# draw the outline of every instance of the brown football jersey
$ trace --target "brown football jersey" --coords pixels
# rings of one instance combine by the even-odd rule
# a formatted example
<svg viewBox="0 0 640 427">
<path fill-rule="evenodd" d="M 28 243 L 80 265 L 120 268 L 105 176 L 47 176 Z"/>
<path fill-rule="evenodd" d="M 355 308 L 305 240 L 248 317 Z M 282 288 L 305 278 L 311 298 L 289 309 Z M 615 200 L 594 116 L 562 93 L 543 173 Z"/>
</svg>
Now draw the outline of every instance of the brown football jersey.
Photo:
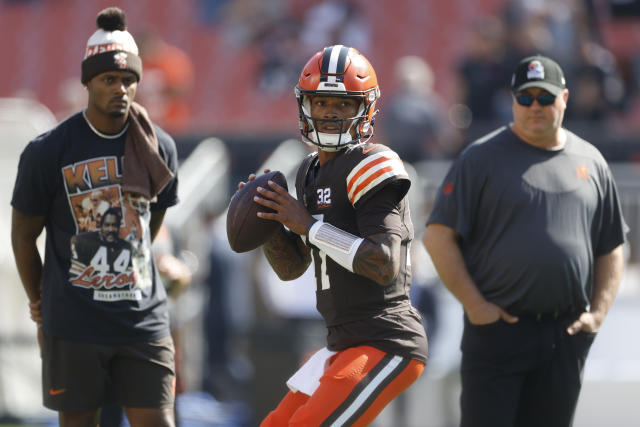
<svg viewBox="0 0 640 427">
<path fill-rule="evenodd" d="M 305 241 L 311 248 L 315 268 L 317 307 L 329 330 L 328 341 L 330 350 L 338 350 L 356 345 L 370 345 L 395 354 L 426 360 L 426 339 L 420 316 L 410 303 L 409 292 L 411 281 L 410 246 L 413 236 L 407 196 L 410 181 L 402 162 L 395 152 L 381 144 L 357 144 L 342 150 L 339 155 L 320 167 L 315 153 L 306 158 L 301 166 L 296 181 L 297 196 L 314 217 L 360 237 L 383 233 L 398 234 L 401 238 L 400 270 L 393 282 L 387 286 L 381 286 L 372 280 L 345 269 L 316 247 Z"/>
</svg>

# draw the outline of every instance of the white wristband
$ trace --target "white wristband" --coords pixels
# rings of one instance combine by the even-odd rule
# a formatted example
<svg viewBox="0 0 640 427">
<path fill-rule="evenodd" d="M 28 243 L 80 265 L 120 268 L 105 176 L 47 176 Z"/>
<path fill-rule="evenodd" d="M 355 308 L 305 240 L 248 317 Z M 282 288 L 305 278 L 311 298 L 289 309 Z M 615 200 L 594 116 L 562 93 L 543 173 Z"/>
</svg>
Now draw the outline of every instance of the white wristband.
<svg viewBox="0 0 640 427">
<path fill-rule="evenodd" d="M 309 242 L 325 253 L 332 259 L 347 270 L 353 272 L 353 260 L 360 245 L 364 239 L 319 220 L 311 226 L 308 234 Z"/>
</svg>

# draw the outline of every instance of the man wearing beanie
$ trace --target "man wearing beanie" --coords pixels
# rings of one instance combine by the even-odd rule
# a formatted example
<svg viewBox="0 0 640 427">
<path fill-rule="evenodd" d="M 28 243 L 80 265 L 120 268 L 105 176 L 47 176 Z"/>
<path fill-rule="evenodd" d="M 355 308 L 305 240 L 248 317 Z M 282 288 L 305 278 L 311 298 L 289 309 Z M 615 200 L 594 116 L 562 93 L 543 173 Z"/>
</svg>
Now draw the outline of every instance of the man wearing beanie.
<svg viewBox="0 0 640 427">
<path fill-rule="evenodd" d="M 167 297 L 151 254 L 151 243 L 159 229 L 167 208 L 177 203 L 177 156 L 175 144 L 171 137 L 151 122 L 143 107 L 133 102 L 143 71 L 135 40 L 127 30 L 124 12 L 117 8 L 108 8 L 99 13 L 97 19 L 98 30 L 89 38 L 81 68 L 81 80 L 88 92 L 88 108 L 68 118 L 53 129 L 30 142 L 21 156 L 13 194 L 12 243 L 17 266 L 28 299 L 32 319 L 37 323 L 42 360 L 44 406 L 59 412 L 60 426 L 96 426 L 98 410 L 105 402 L 117 402 L 123 406 L 131 426 L 173 426 L 175 372 L 173 343 L 169 331 Z M 35 241 L 46 228 L 46 244 L 43 262 Z M 92 238 L 97 232 L 105 234 L 105 239 Z"/>
<path fill-rule="evenodd" d="M 608 165 L 595 147 L 561 126 L 569 95 L 561 67 L 549 58 L 540 55 L 524 58 L 514 71 L 511 83 L 513 95 L 513 122 L 472 143 L 453 164 L 442 184 L 427 224 L 424 243 L 443 282 L 464 307 L 461 372 L 462 388 L 461 400 L 462 427 L 566 427 L 571 426 L 581 386 L 583 369 L 588 352 L 617 292 L 623 269 L 623 245 L 627 228 L 622 216 L 617 190 Z"/>
</svg>

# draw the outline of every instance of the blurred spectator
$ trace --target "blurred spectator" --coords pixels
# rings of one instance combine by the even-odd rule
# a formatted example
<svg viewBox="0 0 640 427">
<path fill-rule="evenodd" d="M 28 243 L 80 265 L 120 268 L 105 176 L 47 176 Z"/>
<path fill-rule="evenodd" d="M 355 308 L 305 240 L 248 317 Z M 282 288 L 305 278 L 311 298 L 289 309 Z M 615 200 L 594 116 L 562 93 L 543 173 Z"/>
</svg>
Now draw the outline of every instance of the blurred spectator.
<svg viewBox="0 0 640 427">
<path fill-rule="evenodd" d="M 621 107 L 625 92 L 623 83 L 613 54 L 598 42 L 599 34 L 594 15 L 595 9 L 592 1 L 572 0 L 561 2 L 550 0 L 510 0 L 506 5 L 503 13 L 509 28 L 507 66 L 512 68 L 521 57 L 539 53 L 547 54 L 559 58 L 559 62 L 566 71 L 567 85 L 572 94 L 567 112 L 567 120 L 581 121 L 581 126 L 587 126 L 594 121 L 608 119 L 616 108 Z"/>
<path fill-rule="evenodd" d="M 259 38 L 266 33 L 267 29 L 271 28 L 275 28 L 275 24 L 279 22 L 284 22 L 289 13 L 289 5 L 288 0 L 235 0 L 228 3 L 228 6 L 224 12 L 224 20 L 222 23 L 222 33 L 225 40 L 228 44 L 235 48 L 244 48 L 260 41 Z"/>
<path fill-rule="evenodd" d="M 573 54 L 583 31 L 586 17 L 584 0 L 567 0 L 563 1 L 547 0 L 508 0 L 503 13 L 508 26 L 509 40 L 513 58 L 508 65 L 514 67 L 522 56 L 543 52 L 558 58 L 563 58 L 568 61 Z M 566 66 L 572 65 L 567 62 Z"/>
<path fill-rule="evenodd" d="M 196 10 L 196 15 L 195 19 L 199 20 L 205 24 L 208 25 L 218 24 L 223 18 L 225 9 L 231 1 L 229 0 L 198 0 L 198 7 Z"/>
<path fill-rule="evenodd" d="M 425 159 L 451 157 L 457 149 L 459 139 L 452 138 L 452 131 L 448 124 L 444 102 L 434 90 L 434 74 L 429 64 L 419 56 L 404 56 L 396 62 L 394 71 L 395 89 L 389 106 L 385 107 L 384 114 L 380 116 L 383 142 L 392 148 L 405 161 L 415 162 Z"/>
<path fill-rule="evenodd" d="M 248 386 L 253 374 L 253 368 L 246 354 L 246 346 L 244 341 L 253 322 L 252 271 L 254 262 L 251 253 L 237 254 L 232 251 L 227 240 L 226 231 L 226 215 L 209 214 L 210 227 L 208 234 L 210 242 L 208 257 L 209 272 L 204 279 L 206 301 L 203 322 L 205 349 L 202 385 L 202 389 L 221 401 L 247 401 L 249 392 Z"/>
<path fill-rule="evenodd" d="M 640 17 L 640 1 L 636 0 L 609 0 L 610 5 L 610 9 L 613 16 L 620 18 L 634 19 Z"/>
<path fill-rule="evenodd" d="M 230 3 L 225 12 L 224 22 L 222 24 L 222 33 L 227 46 L 235 51 L 244 49 L 245 51 L 254 50 L 253 59 L 257 59 L 257 66 L 256 86 L 250 90 L 258 90 L 261 95 L 281 96 L 285 94 L 290 97 L 291 91 L 290 82 L 297 79 L 299 70 L 306 55 L 300 52 L 299 29 L 299 19 L 291 15 L 291 8 L 288 0 L 238 0 Z"/>
<path fill-rule="evenodd" d="M 621 107 L 626 93 L 624 83 L 620 75 L 616 61 L 612 53 L 597 43 L 590 41 L 584 41 L 579 46 L 576 57 L 577 62 L 567 77 L 567 83 L 574 98 L 569 101 L 568 120 L 575 119 L 589 121 L 608 119 L 615 110 Z"/>
<path fill-rule="evenodd" d="M 357 46 L 359 51 L 365 53 L 370 51 L 372 32 L 371 24 L 357 0 L 321 0 L 307 10 L 304 17 L 300 38 L 307 49 L 304 56 L 316 51 L 318 47 L 339 44 L 350 46 Z"/>
<path fill-rule="evenodd" d="M 192 61 L 183 50 L 166 42 L 153 30 L 147 30 L 137 36 L 140 55 L 143 61 L 144 73 L 138 89 L 137 98 L 146 106 L 151 118 L 171 134 L 180 135 L 188 129 L 191 115 L 188 98 L 194 83 L 194 69 Z"/>
<path fill-rule="evenodd" d="M 183 360 L 184 348 L 182 341 L 181 325 L 177 321 L 178 317 L 176 311 L 176 302 L 190 284 L 192 279 L 192 273 L 188 266 L 179 258 L 175 256 L 176 250 L 172 236 L 169 229 L 162 225 L 153 243 L 154 258 L 162 281 L 169 298 L 169 310 L 171 326 L 171 334 L 174 342 L 175 350 L 175 364 L 176 372 L 175 395 L 185 393 Z M 178 413 L 174 419 L 178 420 Z M 178 410 L 176 405 L 173 410 Z"/>
<path fill-rule="evenodd" d="M 640 116 L 640 96 L 638 96 L 638 90 L 640 87 L 640 50 L 628 58 L 629 64 L 628 88 L 627 92 L 626 107 L 620 115 L 616 124 L 617 134 L 625 136 L 637 141 L 637 135 L 640 130 L 640 123 L 638 119 Z M 640 161 L 640 152 L 637 151 L 630 156 L 633 161 Z"/>
<path fill-rule="evenodd" d="M 299 76 L 299 71 L 304 64 L 304 57 L 298 37 L 299 28 L 296 21 L 287 16 L 275 21 L 255 37 L 260 48 L 261 55 L 260 74 L 258 81 L 258 87 L 261 93 L 291 96 L 291 82 L 296 80 Z"/>
<path fill-rule="evenodd" d="M 515 67 L 521 58 L 539 53 L 548 54 L 554 43 L 552 33 L 548 25 L 546 11 L 546 7 L 550 7 L 554 12 L 561 3 L 557 1 L 555 5 L 545 6 L 545 0 L 534 0 L 530 1 L 520 0 L 508 0 L 502 13 L 506 26 L 506 46 L 507 53 L 506 66 L 509 72 Z"/>
<path fill-rule="evenodd" d="M 505 121 L 510 116 L 510 110 L 504 107 L 503 97 L 509 96 L 508 85 L 510 70 L 506 65 L 505 48 L 505 29 L 501 21 L 496 16 L 485 16 L 472 24 L 467 39 L 465 54 L 458 68 L 458 97 L 461 103 L 467 106 L 471 112 L 471 126 L 492 127 L 497 122 Z"/>
<path fill-rule="evenodd" d="M 594 6 L 591 1 L 571 0 L 560 2 L 549 0 L 507 0 L 501 13 L 504 18 L 501 22 L 498 17 L 485 17 L 473 25 L 467 55 L 459 68 L 461 93 L 459 99 L 471 109 L 472 120 L 467 139 L 473 139 L 497 123 L 511 119 L 511 112 L 505 99 L 511 96 L 505 83 L 509 81 L 510 72 L 521 58 L 535 54 L 551 55 L 559 58 L 559 63 L 566 71 L 567 86 L 573 95 L 570 99 L 567 120 L 592 130 L 603 124 L 599 120 L 606 120 L 624 104 L 626 91 L 614 55 L 599 43 L 598 29 L 594 25 Z"/>
</svg>

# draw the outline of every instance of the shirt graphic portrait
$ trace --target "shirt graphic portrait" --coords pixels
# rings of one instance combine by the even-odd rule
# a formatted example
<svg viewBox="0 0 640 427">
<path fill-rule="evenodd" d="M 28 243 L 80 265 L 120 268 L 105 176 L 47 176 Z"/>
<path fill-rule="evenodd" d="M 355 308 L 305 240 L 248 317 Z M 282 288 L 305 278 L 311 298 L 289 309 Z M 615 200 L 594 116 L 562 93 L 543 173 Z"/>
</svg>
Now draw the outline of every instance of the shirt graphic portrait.
<svg viewBox="0 0 640 427">
<path fill-rule="evenodd" d="M 121 161 L 115 156 L 108 156 L 79 162 L 62 168 L 63 180 L 77 232 L 70 240 L 71 260 L 69 271 L 69 285 L 93 289 L 93 299 L 99 301 L 142 300 L 142 292 L 151 290 L 152 281 L 150 245 L 143 243 L 149 238 L 150 202 L 140 195 L 121 192 Z"/>
</svg>

